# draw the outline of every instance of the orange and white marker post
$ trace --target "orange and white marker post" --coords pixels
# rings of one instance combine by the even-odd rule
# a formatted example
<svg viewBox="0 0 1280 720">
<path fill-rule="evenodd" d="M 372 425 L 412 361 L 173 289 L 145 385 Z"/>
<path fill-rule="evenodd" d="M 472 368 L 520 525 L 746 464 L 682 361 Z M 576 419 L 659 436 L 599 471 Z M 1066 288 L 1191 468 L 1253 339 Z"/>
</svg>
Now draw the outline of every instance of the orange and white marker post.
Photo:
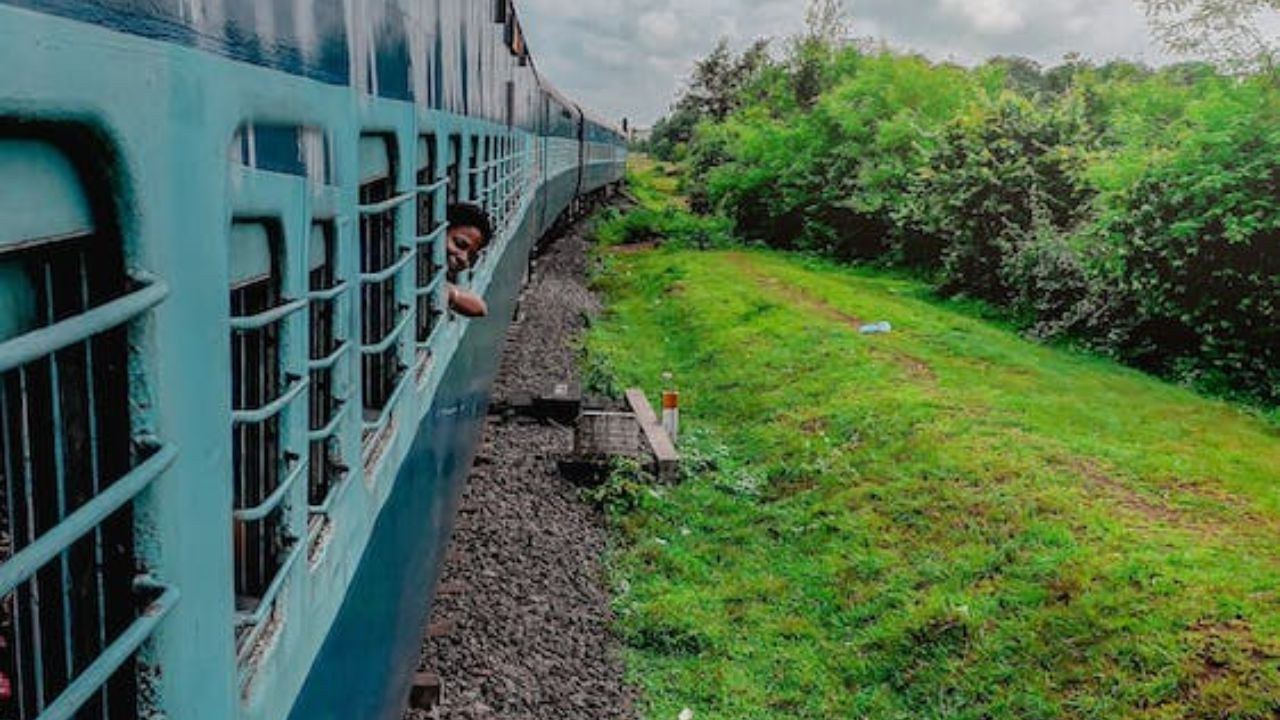
<svg viewBox="0 0 1280 720">
<path fill-rule="evenodd" d="M 664 373 L 664 390 L 662 394 L 662 426 L 674 445 L 678 439 L 680 422 L 679 399 L 679 394 L 674 388 L 671 373 Z"/>
</svg>

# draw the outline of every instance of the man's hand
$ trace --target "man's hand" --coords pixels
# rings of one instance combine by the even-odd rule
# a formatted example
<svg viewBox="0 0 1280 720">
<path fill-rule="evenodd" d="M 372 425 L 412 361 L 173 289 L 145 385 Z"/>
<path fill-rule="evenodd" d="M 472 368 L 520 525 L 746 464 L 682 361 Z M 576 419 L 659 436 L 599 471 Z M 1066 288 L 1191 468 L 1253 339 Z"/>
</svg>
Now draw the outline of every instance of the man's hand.
<svg viewBox="0 0 1280 720">
<path fill-rule="evenodd" d="M 488 315 L 487 305 L 483 299 L 475 294 L 452 285 L 448 285 L 448 301 L 450 310 L 463 317 L 470 318 L 482 318 Z"/>
</svg>

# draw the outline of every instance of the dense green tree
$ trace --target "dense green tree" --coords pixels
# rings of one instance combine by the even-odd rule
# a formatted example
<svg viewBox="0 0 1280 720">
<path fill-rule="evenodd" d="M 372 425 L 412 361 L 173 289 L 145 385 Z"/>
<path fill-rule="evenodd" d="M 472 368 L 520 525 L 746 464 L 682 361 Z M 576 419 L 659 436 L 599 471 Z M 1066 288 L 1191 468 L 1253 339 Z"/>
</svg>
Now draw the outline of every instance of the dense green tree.
<svg viewBox="0 0 1280 720">
<path fill-rule="evenodd" d="M 781 248 L 808 250 L 846 260 L 905 265 L 935 277 L 940 292 L 979 298 L 1005 310 L 1032 335 L 1074 342 L 1172 377 L 1271 403 L 1280 401 L 1280 129 L 1280 89 L 1270 74 L 1239 75 L 1202 61 L 1154 69 L 1126 61 L 1096 65 L 1075 55 L 1046 70 L 1023 58 L 997 58 L 972 70 L 851 43 L 825 19 L 793 42 L 789 58 L 744 62 L 723 46 L 694 74 L 700 91 L 667 124 L 685 150 L 687 188 L 695 210 L 725 215 L 739 236 Z M 814 4 L 818 18 L 843 18 L 835 1 Z M 749 78 L 711 81 L 746 66 Z"/>
</svg>

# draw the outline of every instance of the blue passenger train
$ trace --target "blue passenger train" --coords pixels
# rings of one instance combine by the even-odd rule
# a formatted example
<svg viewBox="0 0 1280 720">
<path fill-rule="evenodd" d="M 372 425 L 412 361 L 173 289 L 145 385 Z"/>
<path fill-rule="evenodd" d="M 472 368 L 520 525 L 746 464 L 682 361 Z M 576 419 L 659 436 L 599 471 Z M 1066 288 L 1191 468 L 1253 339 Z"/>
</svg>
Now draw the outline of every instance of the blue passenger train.
<svg viewBox="0 0 1280 720">
<path fill-rule="evenodd" d="M 533 245 L 566 211 L 622 182 L 626 155 L 623 135 L 555 91 L 535 68 L 512 0 L 0 0 L 0 608 L 0 718 L 7 720 L 286 720 L 367 720 L 399 717 L 460 494 L 481 429 L 503 340 Z M 459 201 L 482 205 L 496 225 L 495 240 L 461 282 L 487 299 L 491 316 L 474 322 L 455 318 L 447 307 L 446 208 Z"/>
</svg>

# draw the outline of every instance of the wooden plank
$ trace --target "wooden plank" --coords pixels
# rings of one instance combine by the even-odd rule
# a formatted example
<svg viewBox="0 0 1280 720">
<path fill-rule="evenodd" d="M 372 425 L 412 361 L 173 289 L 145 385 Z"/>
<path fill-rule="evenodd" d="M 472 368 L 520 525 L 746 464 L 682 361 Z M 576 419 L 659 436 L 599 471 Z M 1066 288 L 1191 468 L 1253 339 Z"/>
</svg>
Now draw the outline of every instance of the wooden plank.
<svg viewBox="0 0 1280 720">
<path fill-rule="evenodd" d="M 654 455 L 658 479 L 662 482 L 675 482 L 678 478 L 680 456 L 669 436 L 662 427 L 656 414 L 643 392 L 638 389 L 630 389 L 625 392 L 626 401 L 635 415 L 650 449 Z"/>
<path fill-rule="evenodd" d="M 639 389 L 630 389 L 625 392 L 625 397 L 628 405 L 641 425 L 660 425 L 659 420 L 643 391 Z"/>
</svg>

